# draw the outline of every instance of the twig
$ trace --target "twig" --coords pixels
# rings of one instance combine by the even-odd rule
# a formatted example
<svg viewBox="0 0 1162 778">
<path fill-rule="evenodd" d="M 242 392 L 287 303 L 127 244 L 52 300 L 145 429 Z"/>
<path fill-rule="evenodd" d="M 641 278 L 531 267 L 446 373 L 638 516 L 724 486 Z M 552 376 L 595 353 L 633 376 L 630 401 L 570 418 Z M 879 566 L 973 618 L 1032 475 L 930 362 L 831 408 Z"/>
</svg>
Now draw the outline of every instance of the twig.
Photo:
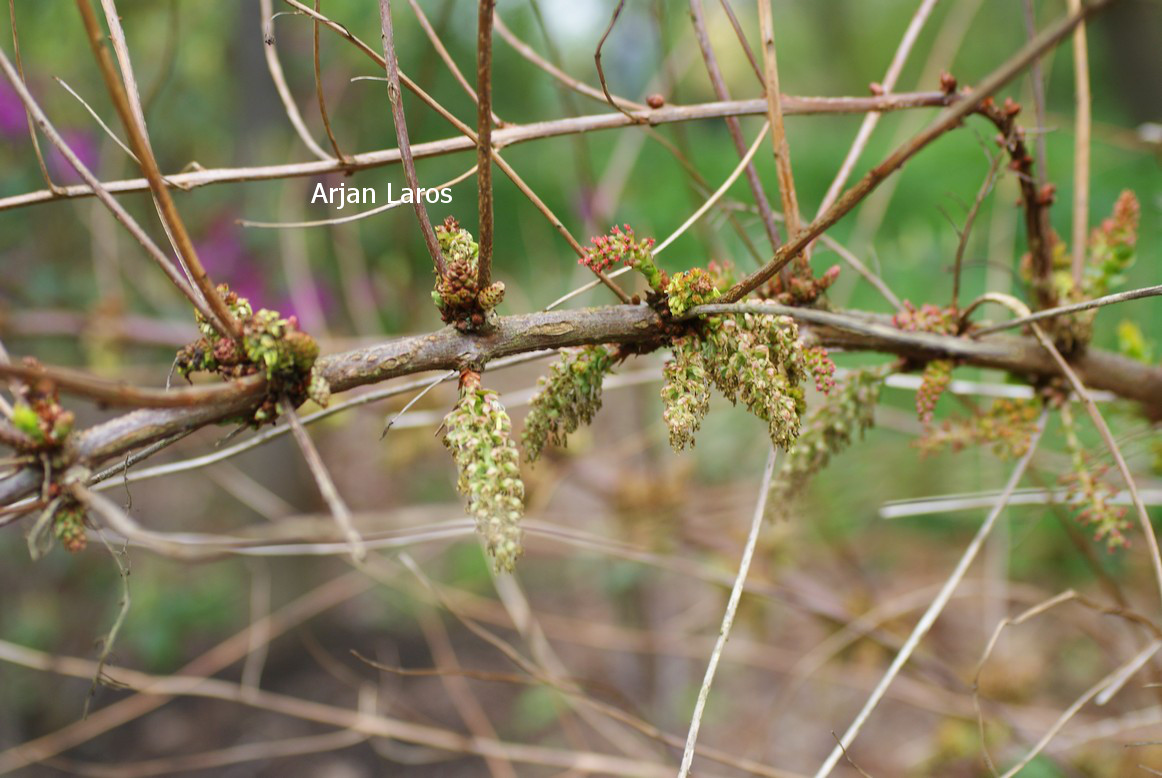
<svg viewBox="0 0 1162 778">
<path fill-rule="evenodd" d="M 178 670 L 178 674 L 186 676 L 210 676 L 242 659 L 250 649 L 252 632 L 260 629 L 271 641 L 299 624 L 365 591 L 372 586 L 372 582 L 358 573 L 351 573 L 330 580 L 298 597 L 268 617 L 248 625 L 241 631 L 224 640 Z M 163 694 L 133 695 L 116 701 L 92 713 L 88 719 L 70 724 L 56 731 L 9 748 L 0 753 L 0 774 L 5 774 L 44 760 L 56 754 L 82 744 L 128 722 L 145 715 L 167 703 L 173 697 Z M 92 677 L 82 673 L 79 677 Z"/>
<path fill-rule="evenodd" d="M 1017 462 L 1003 491 L 936 597 L 916 625 L 902 648 L 896 655 L 884 676 L 877 685 L 854 720 L 823 764 L 815 774 L 815 778 L 826 778 L 855 739 L 893 681 L 941 613 L 978 553 L 1017 486 L 1029 463 L 1045 428 L 1047 414 L 1042 412 L 1035 431 L 1030 438 L 1028 450 Z"/>
<path fill-rule="evenodd" d="M 772 14 L 770 0 L 757 0 L 760 31 L 761 36 L 765 75 L 764 81 L 773 150 L 788 239 L 792 239 L 800 230 L 802 226 L 783 117 Z"/>
<path fill-rule="evenodd" d="M 398 147 L 350 155 L 347 164 L 335 159 L 250 167 L 201 169 L 168 175 L 170 185 L 188 190 L 216 184 L 313 176 L 363 170 L 399 163 L 401 156 Z M 869 111 L 893 111 L 945 106 L 957 99 L 938 92 L 917 92 L 877 97 L 783 97 L 784 115 L 819 115 L 862 113 Z M 511 125 L 493 133 L 493 148 L 501 148 L 530 141 L 625 127 L 633 123 L 621 113 L 606 113 L 590 116 L 571 117 L 524 125 Z M 766 114 L 766 101 L 758 98 L 666 107 L 649 112 L 649 120 L 654 125 L 738 116 Z M 86 184 L 59 187 L 57 196 L 47 189 L 0 198 L 0 210 L 31 206 L 59 199 L 94 196 L 93 188 Z M 412 145 L 413 158 L 422 159 L 475 149 L 474 133 Z M 106 181 L 104 187 L 116 194 L 149 190 L 149 182 L 143 178 Z M 380 63 L 384 58 L 371 51 L 368 56 Z"/>
<path fill-rule="evenodd" d="M 42 153 L 33 117 L 26 106 L 25 116 L 29 134 L 38 166 L 46 185 L 51 192 L 56 193 L 61 189 L 53 181 L 50 175 Z M 10 25 L 12 29 L 13 55 L 17 72 L 22 83 L 26 83 L 23 68 L 23 64 L 20 49 L 15 7 L 15 0 L 9 0 L 9 9 Z"/>
<path fill-rule="evenodd" d="M 77 0 L 89 44 L 115 108 L 127 132 L 130 146 L 138 158 L 142 171 L 147 179 L 163 224 L 171 238 L 179 258 L 214 315 L 210 320 L 221 333 L 239 342 L 242 338 L 240 325 L 231 313 L 200 262 L 195 248 L 164 181 L 149 143 L 142 113 L 139 105 L 118 16 L 112 0 L 102 0 L 111 36 L 121 54 L 124 85 L 118 80 L 115 68 L 103 43 L 103 36 L 89 0 Z"/>
<path fill-rule="evenodd" d="M 437 272 L 441 277 L 446 273 L 445 261 L 433 228 L 428 217 L 424 198 L 418 196 L 418 184 L 407 127 L 400 86 L 400 74 L 395 49 L 391 16 L 390 0 L 379 0 L 379 7 L 384 55 L 383 59 L 388 81 L 388 92 L 397 138 L 399 152 L 407 184 L 413 191 L 413 206 L 424 240 Z"/>
<path fill-rule="evenodd" d="M 1046 111 L 1045 80 L 1042 65 L 1039 59 L 1032 62 L 1030 66 L 1030 79 L 1034 105 L 1036 128 L 1036 142 L 1037 163 L 1034 168 L 1035 181 L 1039 189 L 1046 183 L 1047 157 L 1045 130 Z M 1022 0 L 1022 9 L 1027 38 L 1031 41 L 1036 36 L 1036 23 L 1034 5 L 1034 0 Z"/>
<path fill-rule="evenodd" d="M 615 102 L 609 91 L 602 63 L 601 51 L 604 45 L 616 24 L 625 4 L 625 0 L 618 0 L 608 24 L 595 49 L 594 59 L 601 89 L 606 101 L 610 106 L 637 122 L 642 121 L 621 107 L 619 103 Z"/>
<path fill-rule="evenodd" d="M 984 180 L 966 216 L 964 226 L 959 232 L 958 244 L 954 259 L 953 270 L 952 299 L 951 306 L 953 310 L 958 310 L 963 258 L 970 237 L 975 220 L 981 206 L 991 191 L 1000 168 L 1000 164 L 1005 156 L 1003 151 L 998 151 L 993 157 Z"/>
<path fill-rule="evenodd" d="M 188 696 L 227 701 L 369 735 L 414 743 L 455 753 L 469 753 L 506 759 L 515 762 L 631 778 L 669 778 L 672 769 L 664 765 L 591 752 L 504 742 L 486 738 L 467 737 L 445 729 L 349 708 L 312 701 L 264 690 L 246 689 L 235 683 L 218 679 L 180 675 L 157 676 L 119 667 L 108 670 L 107 677 L 128 688 L 150 696 Z M 50 672 L 82 678 L 90 677 L 95 663 L 80 658 L 49 654 L 0 640 L 0 660 Z"/>
<path fill-rule="evenodd" d="M 758 80 L 758 84 L 765 86 L 765 81 L 763 73 L 750 46 L 746 36 L 732 7 L 729 0 L 720 0 L 720 5 L 727 16 L 746 57 Z"/>
<path fill-rule="evenodd" d="M 596 89 L 572 77 L 536 53 L 532 48 L 516 37 L 497 14 L 494 21 L 496 30 L 504 40 L 518 52 L 522 57 L 560 82 L 570 89 L 600 102 L 613 100 L 617 109 L 624 114 L 628 111 L 648 111 L 647 106 Z"/>
<path fill-rule="evenodd" d="M 473 102 L 478 104 L 478 98 L 476 92 L 461 71 L 427 18 L 417 0 L 409 0 L 410 5 L 417 18 L 418 22 L 441 59 L 445 64 L 457 82 L 469 96 Z M 498 126 L 506 126 L 505 122 L 493 111 L 491 115 L 494 123 Z"/>
<path fill-rule="evenodd" d="M 483 290 L 491 284 L 491 271 L 493 247 L 493 235 L 492 136 L 491 106 L 492 102 L 492 34 L 495 0 L 479 0 L 477 36 L 477 159 L 478 213 L 479 225 L 478 246 L 477 288 Z"/>
<path fill-rule="evenodd" d="M 1036 338 L 1057 365 L 1086 409 L 1124 480 L 1138 515 L 1142 533 L 1146 540 L 1160 596 L 1162 596 L 1162 555 L 1148 512 L 1139 492 L 1132 474 L 1112 433 L 1085 385 L 1054 344 L 1038 324 L 1034 322 L 1030 326 Z M 1029 316 L 1029 309 L 1022 302 L 1008 295 L 990 293 L 982 296 L 982 300 L 1002 305 L 1019 315 Z"/>
<path fill-rule="evenodd" d="M 255 221 L 242 219 L 237 222 L 240 226 L 251 228 L 280 229 L 307 228 L 321 226 L 331 226 L 349 223 L 373 216 L 395 208 L 403 204 L 403 200 L 395 200 L 365 211 L 347 216 L 308 221 L 276 222 Z M 478 168 L 474 165 L 462 174 L 436 187 L 438 189 L 449 188 L 465 180 L 474 174 Z"/>
<path fill-rule="evenodd" d="M 453 644 L 440 617 L 425 609 L 418 614 L 417 621 L 427 643 L 434 662 L 439 669 L 440 680 L 462 721 L 475 736 L 496 739 L 497 733 L 479 699 L 473 694 L 472 689 L 465 679 L 457 674 L 461 668 Z M 516 773 L 511 763 L 503 758 L 484 757 L 490 773 L 495 778 L 516 778 Z"/>
<path fill-rule="evenodd" d="M 905 63 L 922 29 L 938 0 L 922 0 L 909 23 L 880 85 L 885 93 L 892 93 Z M 872 112 L 866 115 L 849 150 L 818 208 L 817 214 L 822 214 L 832 205 L 849 177 L 880 119 L 881 114 Z"/>
<path fill-rule="evenodd" d="M 1162 285 L 1151 286 L 1112 294 L 1080 302 L 1039 311 L 1019 316 L 1011 320 L 973 329 L 969 334 L 974 337 L 978 337 L 1050 318 L 1105 306 L 1126 301 L 1162 295 Z M 963 316 L 967 316 L 971 311 L 966 309 Z"/>
<path fill-rule="evenodd" d="M 165 254 L 132 217 L 112 196 L 108 190 L 84 164 L 51 123 L 26 88 L 4 53 L 0 49 L 0 67 L 40 129 L 87 184 L 91 191 L 111 212 L 116 220 L 121 223 L 162 269 L 173 284 L 207 320 L 214 320 L 214 313 L 197 294 Z"/>
<path fill-rule="evenodd" d="M 762 524 L 778 451 L 772 447 L 768 456 L 758 495 L 749 533 L 734 583 L 723 618 L 718 638 L 709 660 L 693 713 L 680 768 L 677 778 L 686 778 L 691 768 L 703 712 L 722 652 L 729 636 Z"/>
<path fill-rule="evenodd" d="M 277 93 L 289 120 L 296 133 L 310 152 L 321 160 L 332 160 L 331 156 L 317 144 L 305 124 L 287 84 L 277 53 L 274 30 L 274 17 L 271 0 L 259 0 L 264 45 L 263 49 L 265 60 Z"/>
<path fill-rule="evenodd" d="M 334 152 L 335 157 L 344 162 L 347 158 L 340 149 L 339 145 L 333 131 L 326 105 L 320 62 L 319 21 L 315 20 L 313 24 L 313 67 L 316 90 L 316 96 L 321 119 L 327 136 Z M 318 10 L 320 6 L 320 0 L 315 0 L 315 9 Z"/>
<path fill-rule="evenodd" d="M 1074 165 L 1072 227 L 1072 261 L 1071 266 L 1074 288 L 1080 288 L 1082 284 L 1087 245 L 1089 213 L 1091 114 L 1092 106 L 1086 32 L 1086 27 L 1083 22 L 1076 29 L 1073 36 L 1075 91 L 1075 114 Z M 1075 14 L 1081 7 L 1081 0 L 1068 0 L 1068 9 Z"/>
<path fill-rule="evenodd" d="M 770 123 L 766 121 L 758 135 L 739 163 L 719 188 L 713 192 L 697 210 L 670 235 L 656 246 L 653 251 L 654 256 L 659 254 L 679 237 L 693 224 L 705 214 L 728 190 L 748 166 L 758 150 L 761 142 L 770 128 Z"/>
<path fill-rule="evenodd" d="M 1079 13 L 1068 15 L 1037 36 L 981 82 L 979 86 L 942 112 L 927 128 L 899 147 L 836 200 L 830 208 L 820 215 L 797 236 L 778 248 L 771 261 L 739 282 L 722 296 L 723 302 L 735 302 L 763 284 L 802 251 L 812 240 L 839 220 L 858 204 L 886 178 L 931 142 L 955 127 L 984 100 L 1013 78 L 1031 62 L 1058 43 L 1086 18 L 1109 6 L 1114 0 L 1097 0 L 1083 7 Z"/>
<path fill-rule="evenodd" d="M 702 0 L 689 0 L 691 18 L 695 33 L 708 75 L 716 95 L 720 101 L 730 100 L 730 96 L 717 61 L 706 27 Z M 772 250 L 777 250 L 781 242 L 773 212 L 753 163 L 746 167 L 747 181 L 756 204 Z M 733 117 L 726 117 L 726 124 L 733 143 L 740 158 L 745 154 L 746 147 L 738 120 Z M 764 114 L 768 108 L 764 100 Z"/>
<path fill-rule="evenodd" d="M 339 530 L 343 533 L 350 547 L 351 557 L 357 565 L 366 558 L 366 549 L 362 538 L 354 527 L 350 511 L 337 489 L 329 472 L 289 399 L 284 397 L 280 403 L 283 417 L 287 420 L 293 435 Z"/>
</svg>

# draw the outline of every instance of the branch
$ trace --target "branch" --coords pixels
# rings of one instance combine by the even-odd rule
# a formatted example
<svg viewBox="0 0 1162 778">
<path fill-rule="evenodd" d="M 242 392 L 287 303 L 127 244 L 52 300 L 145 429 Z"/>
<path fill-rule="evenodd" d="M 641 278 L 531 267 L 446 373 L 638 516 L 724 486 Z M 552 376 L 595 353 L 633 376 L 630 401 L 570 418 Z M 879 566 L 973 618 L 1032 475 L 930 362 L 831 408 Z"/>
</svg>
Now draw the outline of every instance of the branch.
<svg viewBox="0 0 1162 778">
<path fill-rule="evenodd" d="M 115 67 L 103 42 L 103 36 L 89 0 L 76 0 L 85 27 L 89 44 L 117 112 L 127 132 L 130 145 L 138 159 L 156 203 L 162 221 L 172 239 L 174 247 L 209 307 L 215 314 L 216 327 L 224 334 L 241 343 L 242 336 L 240 325 L 232 314 L 203 267 L 158 166 L 147 136 L 143 118 L 123 84 L 117 79 Z M 106 14 L 115 35 L 121 33 L 116 12 L 111 5 L 106 7 Z M 131 71 L 126 60 L 123 67 L 122 79 L 131 84 Z"/>
<path fill-rule="evenodd" d="M 400 163 L 400 149 L 378 150 L 351 155 L 345 161 L 325 160 L 263 166 L 201 169 L 167 176 L 168 185 L 187 190 L 217 184 L 317 176 L 370 169 Z M 914 92 L 876 97 L 783 97 L 784 115 L 855 114 L 947 106 L 958 99 L 939 92 Z M 501 148 L 529 141 L 624 127 L 636 123 L 619 112 L 573 117 L 523 125 L 511 125 L 493 133 L 493 148 Z M 765 114 L 767 109 L 764 98 L 665 107 L 643 113 L 651 126 L 706 119 Z M 0 198 L 0 210 L 24 207 L 62 199 L 94 196 L 94 191 L 88 184 L 59 187 L 56 195 L 48 189 Z M 421 159 L 476 149 L 476 140 L 465 135 L 412 145 L 412 158 Z M 116 194 L 149 190 L 149 182 L 143 178 L 105 182 L 104 187 Z"/>
<path fill-rule="evenodd" d="M 320 358 L 315 365 L 336 393 L 408 375 L 437 370 L 456 370 L 464 366 L 485 366 L 500 358 L 539 350 L 605 343 L 630 344 L 637 351 L 650 351 L 666 344 L 665 323 L 650 307 L 630 305 L 499 317 L 494 329 L 486 334 L 469 335 L 450 327 Z M 888 317 L 858 312 L 837 313 L 767 304 L 703 305 L 693 310 L 693 315 L 747 311 L 788 315 L 811 326 L 804 328 L 806 338 L 816 344 L 852 351 L 872 351 L 922 360 L 954 358 L 970 365 L 1000 369 L 1022 376 L 1059 376 L 1059 367 L 1034 338 L 997 336 L 978 339 L 899 330 L 890 325 Z M 214 387 L 223 397 L 193 407 L 137 410 L 76 434 L 71 451 L 81 461 L 93 465 L 180 432 L 196 429 L 251 412 L 264 399 L 264 382 L 252 379 Z M 1141 404 L 1150 418 L 1162 418 L 1162 367 L 1151 367 L 1106 351 L 1091 349 L 1071 363 L 1084 384 Z M 35 470 L 26 469 L 0 482 L 0 503 L 8 503 L 34 491 L 43 479 Z"/>
<path fill-rule="evenodd" d="M 479 246 L 477 288 L 483 290 L 491 284 L 491 271 L 493 244 L 492 132 L 491 110 L 492 96 L 492 34 L 495 0 L 480 0 L 478 14 L 477 53 L 477 88 L 478 100 L 477 123 L 477 168 L 479 233 L 477 237 Z"/>
<path fill-rule="evenodd" d="M 383 59 L 388 81 L 388 93 L 397 137 L 399 158 L 402 162 L 406 181 L 413 191 L 413 206 L 424 240 L 437 272 L 441 276 L 445 275 L 445 262 L 436 236 L 429 219 L 423 199 L 418 196 L 418 183 L 407 128 L 400 86 L 400 73 L 395 50 L 391 17 L 390 0 L 380 0 L 379 4 L 384 55 Z"/>
<path fill-rule="evenodd" d="M 983 101 L 1011 80 L 1027 66 L 1067 36 L 1088 17 L 1109 6 L 1115 0 L 1096 0 L 1076 13 L 1068 15 L 1037 36 L 981 82 L 980 86 L 943 111 L 931 125 L 897 149 L 850 188 L 826 211 L 820 215 L 798 235 L 780 247 L 768 264 L 749 275 L 725 293 L 722 299 L 726 302 L 737 301 L 764 283 L 795 257 L 815 238 L 842 218 L 873 191 L 881 182 L 934 140 L 957 126 L 971 113 L 978 110 Z M 1033 208 L 1027 208 L 1026 213 L 1033 213 Z M 1036 257 L 1035 247 L 1031 247 Z"/>
</svg>

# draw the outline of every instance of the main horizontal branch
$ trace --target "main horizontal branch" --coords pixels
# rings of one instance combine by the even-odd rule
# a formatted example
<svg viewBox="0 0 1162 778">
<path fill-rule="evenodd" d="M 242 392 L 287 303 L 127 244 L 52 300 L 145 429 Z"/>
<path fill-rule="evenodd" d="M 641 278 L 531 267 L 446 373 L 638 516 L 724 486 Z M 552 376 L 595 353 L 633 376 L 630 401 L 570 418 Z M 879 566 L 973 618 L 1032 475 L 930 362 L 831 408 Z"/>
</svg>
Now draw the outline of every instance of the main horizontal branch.
<svg viewBox="0 0 1162 778">
<path fill-rule="evenodd" d="M 667 107 L 627 114 L 616 112 L 511 126 L 496 130 L 491 137 L 496 149 L 527 141 L 642 124 L 653 125 L 736 116 L 766 114 L 766 101 L 760 98 Z M 398 148 L 354 154 L 345 160 L 318 160 L 280 165 L 203 169 L 165 176 L 167 184 L 186 190 L 214 184 L 314 176 L 375 168 L 398 163 L 401 157 Z M 884 112 L 921 107 L 943 107 L 957 99 L 939 92 L 915 92 L 871 97 L 783 97 L 784 114 L 791 115 Z M 56 193 L 46 189 L 0 199 L 0 211 L 57 200 L 92 196 L 93 190 L 84 184 L 57 188 Z M 410 146 L 415 158 L 426 158 L 475 149 L 475 143 L 470 137 L 458 136 Z M 107 182 L 104 187 L 113 194 L 147 191 L 150 183 L 143 178 Z"/>
<path fill-rule="evenodd" d="M 646 351 L 665 345 L 665 324 L 653 309 L 640 305 L 544 312 L 501 317 L 487 334 L 465 334 L 450 326 L 429 334 L 409 336 L 320 358 L 316 365 L 336 393 L 412 374 L 470 366 L 481 368 L 499 358 L 532 351 L 604 343 L 632 344 Z M 1059 367 L 1033 338 L 996 335 L 976 339 L 897 330 L 884 316 L 857 312 L 837 313 L 805 309 L 784 309 L 803 324 L 804 338 L 834 349 L 877 352 L 923 360 L 953 358 L 964 364 L 999 369 L 1021 376 L 1058 375 Z M 243 415 L 256 408 L 266 389 L 261 377 L 236 381 L 224 398 L 193 407 L 136 410 L 77 434 L 73 445 L 76 459 L 91 466 L 172 435 Z M 1107 391 L 1142 405 L 1150 418 L 1162 418 L 1162 368 L 1148 366 L 1112 353 L 1092 349 L 1074 360 L 1072 367 L 1088 387 Z M 0 482 L 0 503 L 8 503 L 33 492 L 39 485 L 40 474 L 28 469 Z M 704 313 L 713 312 L 714 306 L 703 306 Z"/>
</svg>

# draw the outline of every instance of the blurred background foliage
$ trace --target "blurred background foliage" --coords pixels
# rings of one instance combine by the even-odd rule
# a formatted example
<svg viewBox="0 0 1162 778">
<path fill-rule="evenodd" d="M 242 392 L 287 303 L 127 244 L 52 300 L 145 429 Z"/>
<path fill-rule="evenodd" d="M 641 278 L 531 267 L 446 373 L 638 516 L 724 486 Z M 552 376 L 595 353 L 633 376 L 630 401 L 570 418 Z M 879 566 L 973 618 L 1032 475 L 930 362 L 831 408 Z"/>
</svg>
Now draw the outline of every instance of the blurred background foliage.
<svg viewBox="0 0 1162 778">
<path fill-rule="evenodd" d="M 910 392 L 885 390 L 878 428 L 816 481 L 796 522 L 767 527 L 756 578 L 774 594 L 744 599 L 741 659 L 726 671 L 707 719 L 707 741 L 793 769 L 810 769 L 867 689 L 841 676 L 871 679 L 890 653 L 874 640 L 857 641 L 808 692 L 794 722 L 771 712 L 796 656 L 874 604 L 940 580 L 976 525 L 972 512 L 882 521 L 877 509 L 886 500 L 999 488 L 1007 471 L 987 450 L 922 458 L 908 442 L 918 434 Z M 761 424 L 717 401 L 692 453 L 670 453 L 657 399 L 659 356 L 628 361 L 623 373 L 647 376 L 609 392 L 598 423 L 527 474 L 530 516 L 732 576 L 767 444 Z M 331 349 L 441 326 L 428 294 L 433 277 L 411 210 L 403 207 L 353 224 L 300 230 L 245 229 L 238 220 L 292 221 L 350 214 L 308 202 L 315 182 L 400 190 L 403 174 L 394 166 L 339 176 L 214 185 L 179 194 L 178 204 L 211 274 L 261 305 L 294 314 Z M 176 346 L 194 333 L 189 309 L 93 199 L 80 199 L 0 212 L 0 332 L 10 352 L 161 386 Z M 675 733 L 683 730 L 726 592 L 662 565 L 533 536 L 519 576 L 574 675 L 610 686 L 643 717 Z M 254 0 L 121 0 L 120 7 L 162 171 L 287 163 L 311 158 L 289 125 L 265 67 L 259 6 Z M 1125 288 L 1156 284 L 1162 247 L 1162 3 L 1125 0 L 1090 26 L 1094 104 L 1091 221 L 1097 227 L 1123 188 L 1135 190 L 1143 206 L 1138 258 Z M 270 603 L 281 605 L 343 571 L 343 561 L 328 558 L 228 559 L 191 567 L 136 551 L 130 554 L 132 606 L 114 653 L 117 663 L 168 673 L 245 625 Z M 994 131 L 976 118 L 931 146 L 831 232 L 907 300 L 948 304 L 958 227 L 985 175 Z M 637 128 L 526 142 L 503 155 L 581 240 L 625 221 L 641 235 L 667 236 L 703 201 L 670 151 Z M 1010 525 L 990 550 L 978 585 L 932 636 L 928 652 L 967 679 L 996 618 L 1066 586 L 1099 591 L 1104 575 L 1147 602 L 1142 546 L 1111 556 L 1052 509 L 1013 507 Z M 329 419 L 314 432 L 344 495 L 369 528 L 413 528 L 459 516 L 451 464 L 432 433 L 454 396 L 447 386 L 421 401 L 417 420 L 377 443 L 378 426 L 402 399 Z M 234 533 L 274 520 L 327 530 L 321 502 L 295 448 L 284 439 L 222 465 L 132 486 L 132 513 L 153 529 Z M 376 673 L 347 656 L 350 648 L 405 667 L 433 665 L 418 619 L 434 611 L 415 581 L 404 573 L 273 644 L 263 681 L 272 688 L 354 704 L 321 655 L 368 680 Z M 18 527 L 0 529 L 0 638 L 66 654 L 90 656 L 114 616 L 121 591 L 116 568 L 99 546 L 76 558 L 59 551 L 32 565 Z M 916 4 L 913 0 L 774 2 L 781 85 L 795 95 L 861 95 L 880 79 Z M 117 127 L 71 3 L 15 0 L 21 51 L 30 88 L 77 152 L 106 180 L 136 176 L 133 164 L 54 78 L 65 82 Z M 602 53 L 611 91 L 637 101 L 656 91 L 677 105 L 714 100 L 683 2 L 630 0 Z M 923 31 L 896 89 L 936 89 L 941 69 L 973 85 L 1025 41 L 1020 3 L 1009 0 L 945 0 Z M 502 313 L 533 311 L 589 279 L 565 243 L 506 178 L 496 172 L 496 276 L 509 286 Z M 971 775 L 979 757 L 975 726 L 939 692 L 926 705 L 896 698 L 856 754 L 872 773 Z M 1114 661 L 1094 623 L 1051 622 L 999 661 L 1017 705 L 1060 707 Z M 210 703 L 186 701 L 73 752 L 77 759 L 131 760 L 299 731 L 286 722 L 246 724 L 246 712 L 228 708 L 209 726 L 193 725 Z M 371 60 L 324 29 L 321 44 L 324 91 L 338 143 L 347 154 L 395 146 L 384 83 Z M 594 86 L 593 52 L 615 4 L 606 0 L 501 0 L 497 12 L 518 36 Z M 988 289 L 1024 293 L 1016 269 L 1024 247 L 1014 180 L 1004 175 L 982 209 L 968 247 L 962 300 Z M 0 666 L 0 746 L 7 747 L 75 720 L 88 685 Z M 497 36 L 494 112 L 516 124 L 608 110 L 537 71 Z M 858 128 L 861 116 L 795 117 L 787 125 L 800 204 L 812 216 Z M 1058 193 L 1053 226 L 1068 237 L 1073 158 L 1073 62 L 1067 44 L 1047 59 L 1047 172 Z M 506 631 L 508 624 L 476 544 L 426 543 L 415 552 L 430 577 L 455 591 L 461 609 Z M 562 704 L 551 690 L 484 683 L 478 687 L 503 738 L 561 742 Z M 396 0 L 396 35 L 402 69 L 470 124 L 476 110 L 435 54 L 406 1 Z M 284 12 L 273 21 L 277 48 L 292 93 L 314 137 L 326 147 L 314 97 L 311 22 Z M 0 85 L 0 198 L 43 188 L 18 99 Z M 721 120 L 658 127 L 715 188 L 739 161 Z M 722 217 L 713 213 L 669 249 L 662 264 L 671 271 L 727 258 L 746 271 L 755 262 Z M 459 727 L 438 679 L 384 677 L 391 713 Z M 476 13 L 469 0 L 423 0 L 422 6 L 464 73 L 473 73 Z M 733 96 L 758 97 L 758 84 L 720 7 L 707 1 L 708 27 Z M 1102 742 L 1041 761 L 1036 775 L 1124 775 L 1122 749 Z M 1132 321 L 1158 346 L 1162 302 L 1155 297 L 1100 313 L 1094 345 L 1117 349 L 1117 324 Z M 855 173 L 865 172 L 933 115 L 927 110 L 884 115 Z M 1157 444 L 1130 407 L 1107 410 L 1145 487 Z M 290 774 L 380 774 L 372 748 L 303 760 Z M 321 9 L 377 48 L 377 4 L 363 0 L 326 0 Z M 887 312 L 883 298 L 846 268 L 829 296 L 837 306 Z M 412 143 L 456 136 L 443 119 L 405 95 Z M 507 669 L 506 663 L 443 613 L 465 665 Z M 1066 463 L 1058 430 L 1051 429 L 1028 485 L 1052 485 Z M 475 185 L 470 178 L 453 189 L 453 203 L 428 207 L 434 222 L 450 213 L 475 232 Z M 434 185 L 463 173 L 475 160 L 463 153 L 418 162 L 421 184 Z M 763 232 L 741 179 L 729 193 L 751 241 L 763 251 Z M 543 364 L 488 374 L 489 385 L 511 393 L 529 388 Z M 205 430 L 157 459 L 177 459 L 212 450 L 225 429 Z M 120 199 L 160 237 L 147 196 L 134 193 Z M 1003 91 L 1023 104 L 1022 124 L 1034 123 L 1027 78 Z M 765 148 L 756 159 L 767 192 L 777 201 L 773 160 Z M 78 179 L 42 140 L 54 181 Z M 758 49 L 754 8 L 737 2 L 739 19 Z M 442 774 L 479 774 L 479 760 L 437 765 Z M 1064 13 L 1064 2 L 1037 2 L 1041 24 Z M 936 414 L 964 413 L 963 400 L 946 396 Z M 840 260 L 821 246 L 812 259 L 820 271 Z M 998 748 L 1026 737 L 998 723 Z M 851 354 L 840 366 L 883 363 L 884 357 Z M 114 320 L 136 329 L 128 340 L 108 336 Z M 600 287 L 573 304 L 611 303 Z M 749 142 L 763 118 L 741 120 Z M 886 632 L 901 635 L 914 618 L 906 615 Z M 1001 378 L 962 367 L 957 378 Z M 109 413 L 82 407 L 86 424 Z M 1147 748 L 1131 759 L 1157 765 Z M 242 766 L 238 775 L 277 768 Z"/>
</svg>

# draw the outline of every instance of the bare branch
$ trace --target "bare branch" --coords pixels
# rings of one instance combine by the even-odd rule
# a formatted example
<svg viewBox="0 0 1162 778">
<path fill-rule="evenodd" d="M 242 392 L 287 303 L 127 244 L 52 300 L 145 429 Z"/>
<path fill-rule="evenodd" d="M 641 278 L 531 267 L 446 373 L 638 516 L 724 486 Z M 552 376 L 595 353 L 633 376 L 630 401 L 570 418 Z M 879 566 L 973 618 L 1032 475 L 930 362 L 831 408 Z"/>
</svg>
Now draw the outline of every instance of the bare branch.
<svg viewBox="0 0 1162 778">
<path fill-rule="evenodd" d="M 396 56 L 391 17 L 390 0 L 380 0 L 379 5 L 384 54 L 383 58 L 388 80 L 388 93 L 397 137 L 399 154 L 408 186 L 413 190 L 413 207 L 426 245 L 437 273 L 442 277 L 446 272 L 445 261 L 433 228 L 429 219 L 423 197 L 418 196 L 418 184 L 406 122 L 400 87 L 400 72 Z"/>
<path fill-rule="evenodd" d="M 986 99 L 1011 80 L 1029 64 L 1066 37 L 1085 19 L 1110 5 L 1115 0 L 1095 0 L 1076 13 L 1068 15 L 1040 34 L 983 80 L 979 86 L 942 112 L 931 125 L 896 150 L 849 189 L 825 212 L 820 215 L 797 236 L 779 248 L 770 262 L 738 283 L 723 295 L 723 301 L 730 302 L 738 300 L 764 283 L 795 257 L 815 238 L 849 212 L 885 179 L 931 142 L 958 125 Z"/>
<path fill-rule="evenodd" d="M 359 153 L 349 156 L 347 164 L 333 160 L 235 168 L 212 168 L 174 174 L 166 177 L 172 186 L 189 189 L 215 184 L 314 176 L 363 170 L 399 163 L 401 158 L 399 148 Z M 938 92 L 916 92 L 878 97 L 783 97 L 784 115 L 846 114 L 946 106 L 957 99 Z M 602 114 L 553 120 L 526 125 L 511 125 L 493 133 L 494 149 L 535 140 L 624 127 L 634 123 L 623 114 Z M 650 124 L 661 124 L 767 113 L 765 100 L 760 99 L 704 103 L 687 106 L 670 106 L 647 112 Z M 0 198 L 0 210 L 30 206 L 58 199 L 93 196 L 93 189 L 87 185 L 61 186 L 59 196 L 44 190 Z M 413 158 L 421 159 L 475 149 L 474 133 L 467 135 L 412 145 Z M 107 182 L 103 185 L 112 193 L 146 191 L 150 187 L 146 179 L 128 179 Z M 382 56 L 372 54 L 380 62 Z"/>
<path fill-rule="evenodd" d="M 479 0 L 477 36 L 477 90 L 478 100 L 477 123 L 477 166 L 479 230 L 478 239 L 479 250 L 477 288 L 483 290 L 491 283 L 491 270 L 493 247 L 492 127 L 491 115 L 492 93 L 492 34 L 495 0 Z"/>
</svg>

